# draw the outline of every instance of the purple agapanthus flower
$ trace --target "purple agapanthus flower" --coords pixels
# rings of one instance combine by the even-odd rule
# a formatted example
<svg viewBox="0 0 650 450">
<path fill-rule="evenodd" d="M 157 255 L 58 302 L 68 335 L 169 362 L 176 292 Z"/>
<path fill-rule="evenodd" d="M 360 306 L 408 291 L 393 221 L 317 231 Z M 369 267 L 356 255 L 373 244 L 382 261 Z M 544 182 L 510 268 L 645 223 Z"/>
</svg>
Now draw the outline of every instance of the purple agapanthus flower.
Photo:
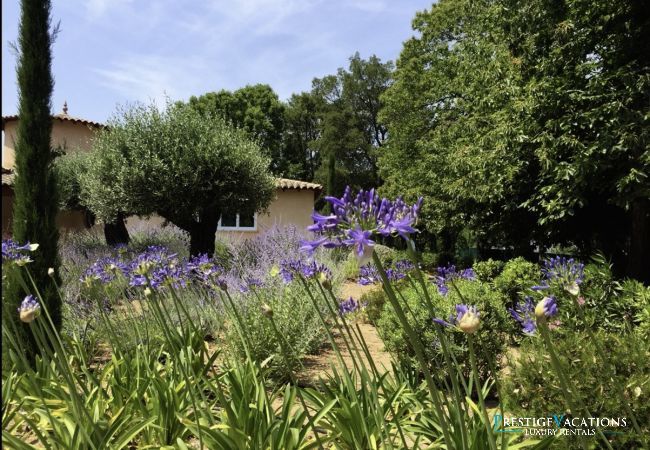
<svg viewBox="0 0 650 450">
<path fill-rule="evenodd" d="M 118 258 L 110 257 L 106 257 L 98 260 L 86 269 L 80 278 L 80 280 L 83 284 L 91 285 L 96 282 L 98 283 L 105 284 L 109 283 L 116 279 L 117 276 L 128 274 L 128 266 Z"/>
<path fill-rule="evenodd" d="M 535 334 L 537 327 L 535 316 L 535 304 L 533 298 L 529 296 L 526 296 L 523 302 L 518 302 L 515 308 L 508 309 L 511 315 L 522 327 L 524 333 L 530 335 Z"/>
<path fill-rule="evenodd" d="M 185 270 L 192 275 L 199 281 L 209 286 L 216 285 L 220 285 L 220 277 L 224 272 L 223 268 L 216 264 L 214 260 L 210 258 L 206 253 L 202 255 L 190 258 L 185 266 Z"/>
<path fill-rule="evenodd" d="M 356 254 L 359 256 L 363 256 L 365 247 L 371 247 L 375 245 L 374 241 L 370 239 L 372 236 L 372 232 L 368 230 L 363 230 L 359 227 L 347 232 L 348 239 L 341 241 L 348 246 L 352 246 L 356 248 Z"/>
<path fill-rule="evenodd" d="M 438 292 L 442 295 L 446 295 L 449 290 L 447 283 L 452 280 L 460 279 L 467 280 L 475 280 L 476 278 L 475 274 L 472 268 L 469 268 L 461 270 L 457 270 L 454 264 L 443 267 L 436 267 L 437 274 L 434 279 L 434 281 L 438 288 Z"/>
<path fill-rule="evenodd" d="M 364 306 L 357 301 L 353 297 L 349 297 L 349 299 L 340 301 L 339 306 L 339 314 L 342 316 L 353 313 L 357 311 Z"/>
<path fill-rule="evenodd" d="M 28 242 L 22 246 L 11 239 L 2 240 L 2 254 L 3 262 L 5 262 L 22 266 L 33 261 L 27 253 L 35 250 L 38 248 L 38 244 L 31 244 Z"/>
<path fill-rule="evenodd" d="M 567 258 L 563 256 L 557 256 L 544 261 L 542 267 L 542 274 L 548 283 L 557 283 L 565 290 L 574 295 L 579 295 L 579 285 L 583 282 L 584 276 L 584 264 L 577 261 L 572 258 Z"/>
<path fill-rule="evenodd" d="M 332 276 L 331 270 L 323 264 L 317 262 L 313 260 L 311 261 L 306 261 L 299 259 L 288 259 L 280 262 L 280 274 L 285 283 L 289 283 L 294 280 L 296 275 L 301 275 L 306 278 L 312 278 L 319 276 L 323 278 L 323 280 L 331 280 Z"/>
<path fill-rule="evenodd" d="M 385 269 L 386 275 L 389 280 L 394 282 L 405 278 L 408 272 L 414 268 L 413 264 L 407 260 L 401 260 L 396 262 L 393 266 Z M 360 267 L 358 282 L 361 285 L 369 285 L 381 282 L 381 278 L 377 269 L 375 266 L 369 263 Z"/>
<path fill-rule="evenodd" d="M 312 241 L 302 241 L 301 250 L 311 253 L 320 246 L 330 248 L 343 246 L 354 247 L 356 255 L 363 256 L 374 244 L 373 237 L 377 235 L 385 236 L 399 235 L 406 239 L 411 234 L 417 231 L 414 227 L 422 202 L 422 197 L 413 205 L 407 205 L 400 197 L 394 201 L 386 199 L 381 199 L 374 189 L 367 191 L 361 189 L 355 197 L 348 185 L 341 198 L 325 197 L 326 201 L 331 205 L 332 211 L 331 215 L 312 214 L 314 224 L 308 227 L 309 231 L 316 233 L 319 237 Z"/>
</svg>

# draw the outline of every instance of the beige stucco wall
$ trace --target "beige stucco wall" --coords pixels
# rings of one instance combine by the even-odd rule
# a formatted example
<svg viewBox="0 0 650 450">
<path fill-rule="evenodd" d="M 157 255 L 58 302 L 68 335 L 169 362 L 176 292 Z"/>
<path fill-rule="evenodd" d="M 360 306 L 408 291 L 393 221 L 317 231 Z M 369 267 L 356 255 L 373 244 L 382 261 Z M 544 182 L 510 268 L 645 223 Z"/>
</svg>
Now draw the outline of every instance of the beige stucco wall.
<svg viewBox="0 0 650 450">
<path fill-rule="evenodd" d="M 53 124 L 51 138 L 53 148 L 57 148 L 62 147 L 68 151 L 89 150 L 91 147 L 91 140 L 94 135 L 96 129 L 84 124 L 53 119 Z M 4 140 L 2 152 L 2 167 L 13 170 L 15 162 L 15 150 L 16 132 L 18 121 L 13 120 L 5 123 L 4 132 Z"/>
<path fill-rule="evenodd" d="M 96 129 L 85 124 L 53 119 L 51 139 L 53 149 L 62 147 L 69 152 L 90 150 L 94 134 Z M 2 151 L 2 167 L 8 169 L 14 169 L 15 163 L 15 146 L 18 121 L 14 120 L 5 123 L 4 130 L 4 139 Z M 57 216 L 57 222 L 62 232 L 86 229 L 83 213 L 71 211 L 61 211 Z M 3 236 L 10 232 L 12 216 L 13 193 L 10 188 L 3 186 L 2 223 Z"/>
<path fill-rule="evenodd" d="M 315 195 L 313 190 L 277 189 L 275 198 L 270 205 L 267 211 L 258 213 L 257 222 L 257 227 L 256 231 L 228 230 L 217 230 L 217 236 L 227 239 L 245 239 L 257 236 L 276 226 L 294 225 L 298 230 L 303 230 L 312 223 L 311 216 L 314 206 Z M 139 229 L 162 226 L 164 219 L 155 215 L 148 218 L 133 216 L 126 219 L 128 229 Z"/>
</svg>

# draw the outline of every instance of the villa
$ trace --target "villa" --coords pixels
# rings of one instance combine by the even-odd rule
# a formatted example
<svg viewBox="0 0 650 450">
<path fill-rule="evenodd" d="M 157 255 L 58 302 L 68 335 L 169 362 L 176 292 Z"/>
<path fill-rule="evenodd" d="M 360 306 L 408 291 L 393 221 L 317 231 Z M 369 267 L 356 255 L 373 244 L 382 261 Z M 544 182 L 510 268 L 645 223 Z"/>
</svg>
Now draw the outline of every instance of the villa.
<svg viewBox="0 0 650 450">
<path fill-rule="evenodd" d="M 217 234 L 233 237 L 252 237 L 272 227 L 292 225 L 299 229 L 303 229 L 312 223 L 311 216 L 315 199 L 322 189 L 321 185 L 303 181 L 280 178 L 276 180 L 276 196 L 266 211 L 248 215 L 233 214 L 221 217 Z M 68 106 L 64 104 L 62 112 L 52 116 L 53 123 L 51 137 L 53 147 L 67 152 L 74 151 L 89 151 L 92 146 L 92 140 L 96 132 L 107 127 L 99 122 L 73 117 L 68 114 Z M 19 118 L 14 115 L 2 117 L 2 130 L 4 134 L 4 142 L 2 150 L 2 230 L 3 236 L 11 235 L 13 196 L 13 180 L 14 176 L 16 132 Z M 60 211 L 56 219 L 61 231 L 66 232 L 88 229 L 94 227 L 93 221 L 83 211 Z M 146 218 L 134 216 L 127 218 L 127 227 L 142 226 L 158 227 L 164 225 L 164 219 L 157 216 Z"/>
</svg>

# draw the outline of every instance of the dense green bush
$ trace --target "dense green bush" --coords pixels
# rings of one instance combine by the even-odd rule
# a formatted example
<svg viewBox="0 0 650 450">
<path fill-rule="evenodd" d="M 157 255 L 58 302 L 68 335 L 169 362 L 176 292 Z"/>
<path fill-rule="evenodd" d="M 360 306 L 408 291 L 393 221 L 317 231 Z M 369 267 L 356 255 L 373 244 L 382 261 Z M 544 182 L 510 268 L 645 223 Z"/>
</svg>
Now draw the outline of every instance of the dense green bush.
<svg viewBox="0 0 650 450">
<path fill-rule="evenodd" d="M 386 294 L 380 286 L 363 294 L 360 299 L 360 303 L 365 306 L 365 312 L 367 320 L 372 324 L 376 324 L 380 318 L 386 302 Z"/>
<path fill-rule="evenodd" d="M 497 289 L 509 299 L 509 305 L 514 304 L 519 297 L 519 293 L 530 287 L 539 283 L 541 275 L 540 269 L 538 265 L 530 262 L 521 257 L 517 257 L 506 262 L 501 273 L 493 281 L 494 287 Z"/>
<path fill-rule="evenodd" d="M 477 279 L 483 282 L 492 282 L 502 271 L 504 267 L 504 262 L 499 260 L 494 260 L 490 257 L 488 260 L 475 262 L 472 266 Z"/>
<path fill-rule="evenodd" d="M 584 280 L 580 288 L 581 296 L 584 301 L 584 308 L 587 324 L 576 324 L 576 326 L 587 326 L 613 332 L 624 332 L 631 326 L 636 325 L 636 317 L 640 314 L 644 307 L 650 304 L 650 288 L 635 280 L 628 279 L 621 281 L 615 279 L 612 273 L 611 266 L 601 257 L 596 256 L 593 263 L 585 265 Z"/>
<path fill-rule="evenodd" d="M 454 310 L 455 304 L 464 303 L 477 306 L 481 314 L 481 328 L 476 335 L 478 358 L 478 365 L 481 379 L 487 379 L 491 364 L 496 368 L 504 351 L 505 343 L 503 330 L 511 320 L 504 306 L 505 297 L 487 284 L 475 281 L 457 280 L 456 284 L 463 296 L 462 300 L 454 290 L 450 289 L 448 294 L 443 296 L 436 292 L 435 285 L 430 287 L 435 316 L 433 317 L 417 292 L 411 287 L 401 290 L 402 301 L 406 303 L 415 317 L 409 317 L 414 329 L 424 344 L 426 355 L 436 373 L 445 373 L 441 368 L 445 367 L 442 350 L 434 326 L 433 318 L 437 317 L 447 320 Z M 413 349 L 390 304 L 386 304 L 378 323 L 379 331 L 387 349 L 402 362 L 417 367 Z M 451 345 L 451 349 L 460 365 L 464 368 L 465 376 L 469 376 L 469 354 L 464 333 L 445 333 Z"/>
<path fill-rule="evenodd" d="M 426 271 L 433 271 L 439 264 L 440 259 L 438 254 L 434 252 L 425 252 L 420 253 L 420 261 L 422 269 Z"/>
<path fill-rule="evenodd" d="M 560 337 L 553 332 L 553 343 L 568 372 L 568 378 L 572 381 L 580 396 L 594 417 L 628 417 L 628 427 L 623 435 L 617 435 L 611 443 L 617 448 L 637 448 L 635 438 L 631 436 L 632 427 L 623 402 L 627 402 L 636 415 L 638 423 L 644 429 L 646 440 L 650 429 L 650 385 L 647 378 L 650 373 L 650 349 L 648 340 L 636 332 L 621 334 L 598 331 L 595 336 L 607 356 L 608 361 L 603 361 L 594 344 L 586 333 L 564 329 Z M 505 378 L 503 390 L 506 409 L 516 415 L 531 417 L 540 417 L 567 412 L 566 394 L 561 388 L 558 380 L 552 369 L 548 353 L 540 337 L 530 337 L 524 341 L 516 356 L 509 363 L 509 376 Z M 573 448 L 580 448 L 577 441 L 566 440 L 566 444 Z M 624 389 L 624 397 L 620 398 L 617 393 L 617 387 Z"/>
<path fill-rule="evenodd" d="M 273 357 L 267 364 L 270 377 L 279 380 L 288 380 L 291 373 L 299 368 L 301 359 L 304 355 L 315 352 L 324 342 L 326 334 L 318 315 L 314 310 L 314 306 L 298 283 L 293 283 L 286 286 L 277 286 L 273 288 L 255 289 L 255 295 L 246 296 L 246 301 L 238 303 L 239 312 L 247 332 L 246 338 L 252 358 L 259 363 Z M 245 359 L 246 354 L 235 323 L 228 323 L 226 327 L 225 343 L 229 351 L 239 358 Z M 273 310 L 273 319 L 285 342 L 280 342 L 269 318 L 262 314 L 262 307 L 265 303 Z"/>
</svg>

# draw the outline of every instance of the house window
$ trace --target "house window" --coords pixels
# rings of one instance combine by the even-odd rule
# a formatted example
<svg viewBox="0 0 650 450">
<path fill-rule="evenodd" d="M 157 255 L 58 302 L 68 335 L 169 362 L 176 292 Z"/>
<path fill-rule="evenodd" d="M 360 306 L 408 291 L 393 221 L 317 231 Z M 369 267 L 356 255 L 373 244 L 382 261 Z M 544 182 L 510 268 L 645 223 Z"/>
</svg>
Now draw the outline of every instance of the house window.
<svg viewBox="0 0 650 450">
<path fill-rule="evenodd" d="M 254 213 L 249 214 L 241 213 L 225 213 L 221 216 L 218 227 L 218 230 L 226 230 L 249 231 L 256 231 L 257 225 L 257 215 Z"/>
</svg>

